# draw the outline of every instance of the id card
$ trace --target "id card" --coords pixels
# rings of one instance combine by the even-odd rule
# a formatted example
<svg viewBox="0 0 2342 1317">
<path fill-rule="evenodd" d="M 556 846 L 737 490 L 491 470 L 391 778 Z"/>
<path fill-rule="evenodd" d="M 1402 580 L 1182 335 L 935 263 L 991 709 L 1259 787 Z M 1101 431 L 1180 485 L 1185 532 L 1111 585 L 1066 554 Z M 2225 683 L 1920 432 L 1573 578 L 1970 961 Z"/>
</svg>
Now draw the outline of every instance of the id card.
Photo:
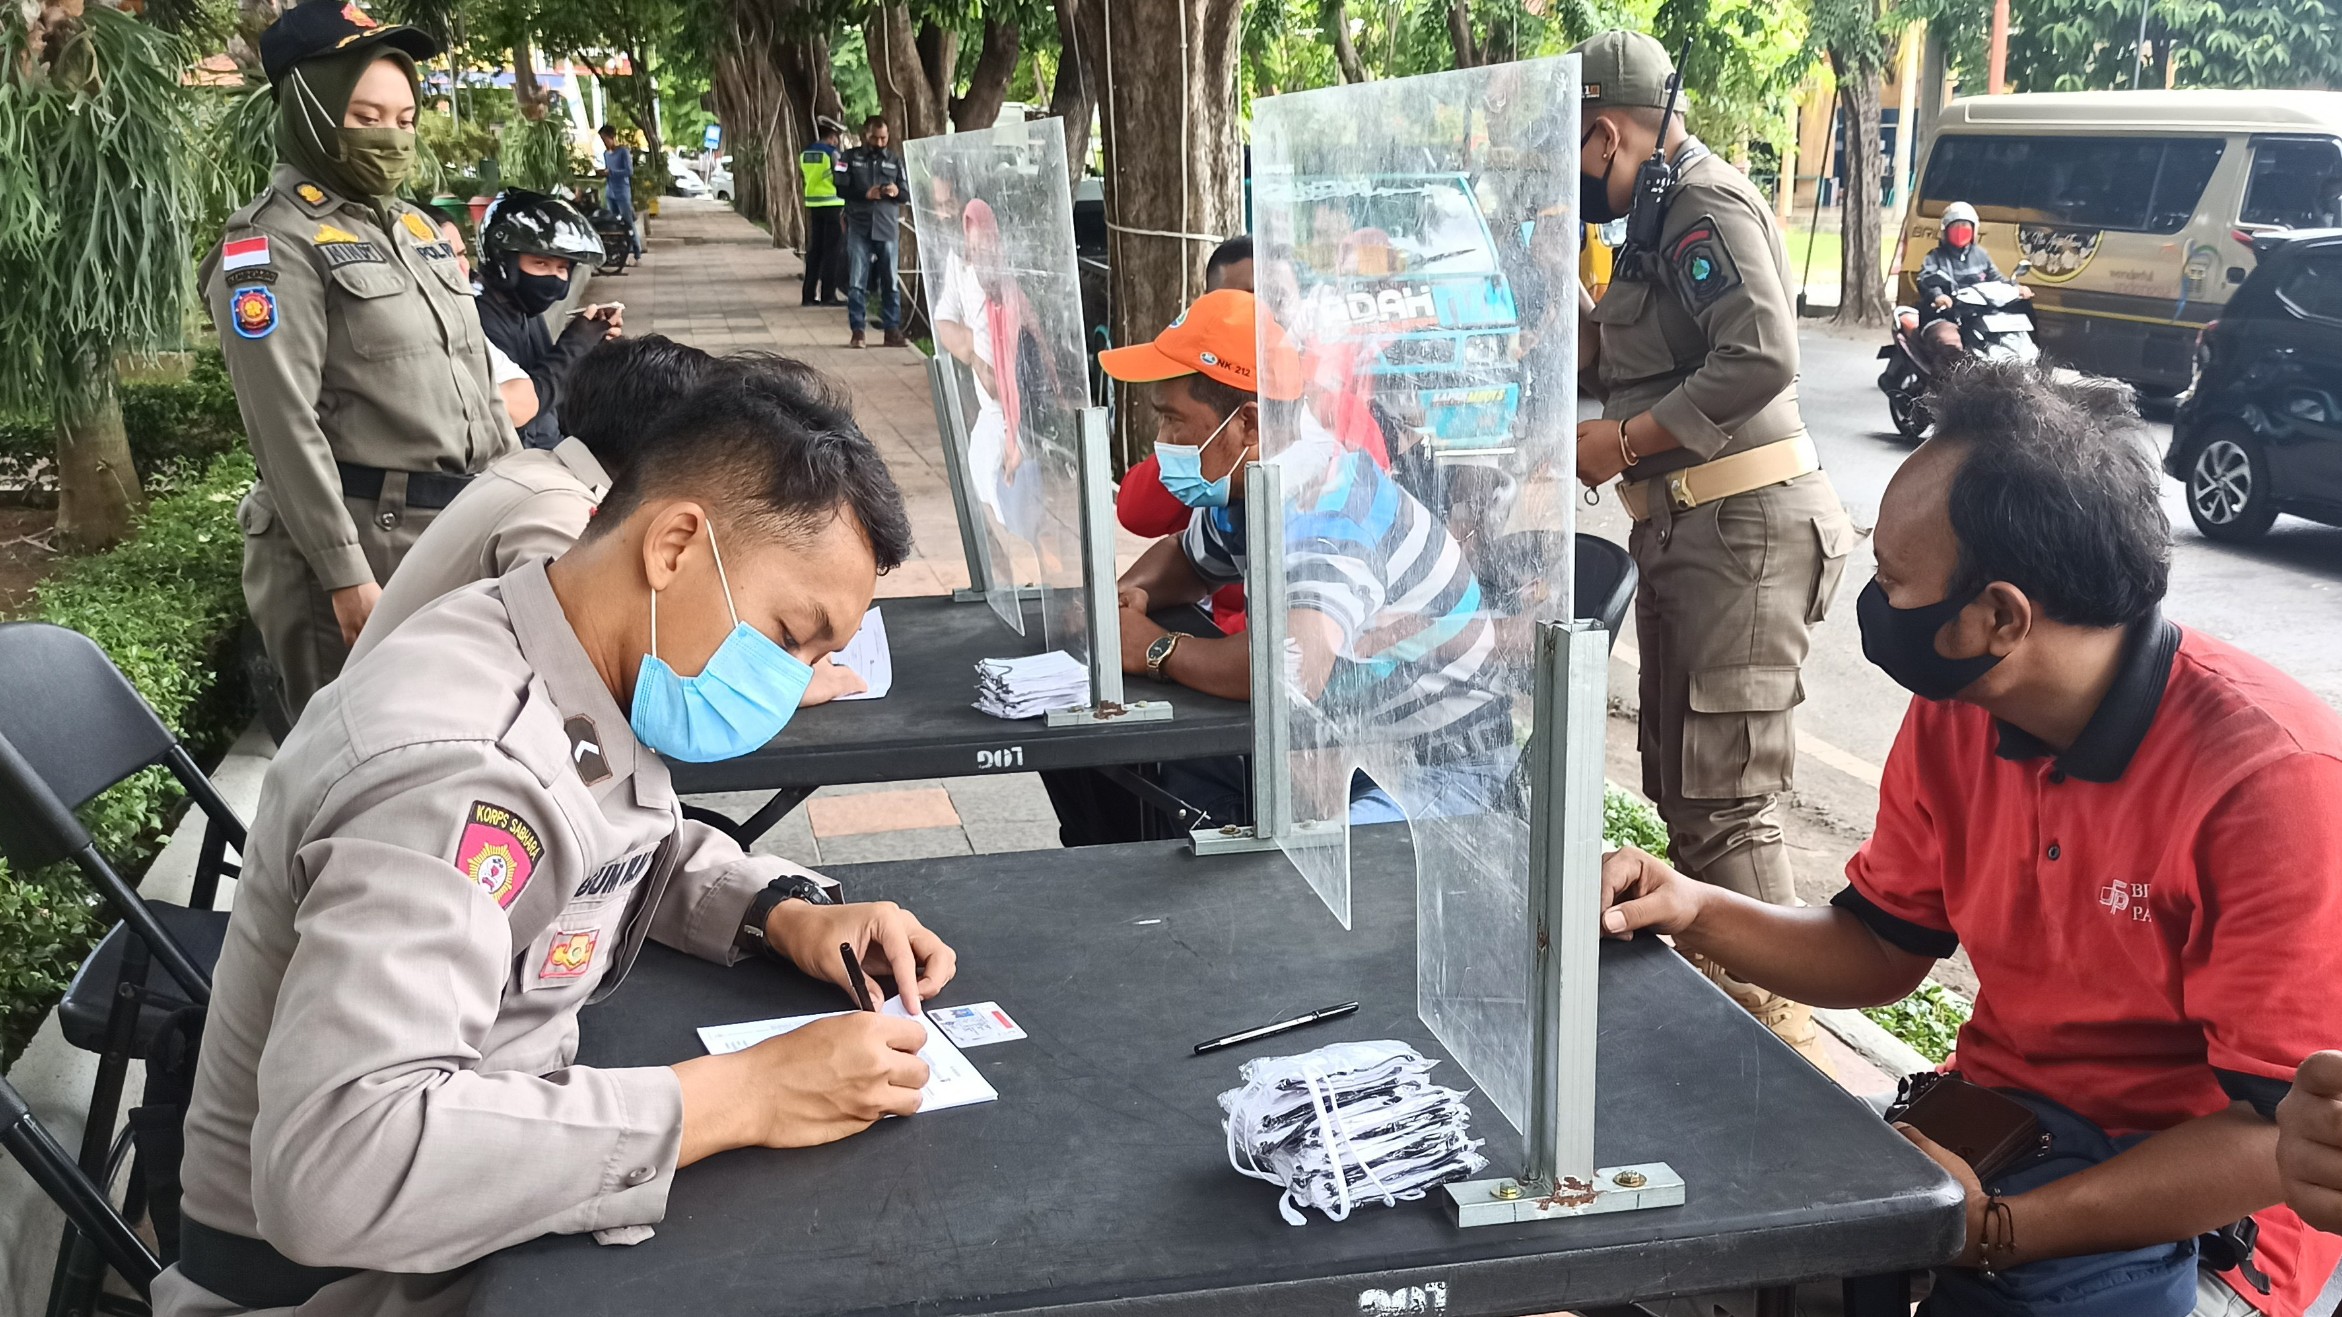
<svg viewBox="0 0 2342 1317">
<path fill-rule="evenodd" d="M 994 1001 L 967 1005 L 930 1009 L 926 1013 L 936 1026 L 957 1046 L 965 1048 L 1022 1039 L 1028 1035 Z"/>
</svg>

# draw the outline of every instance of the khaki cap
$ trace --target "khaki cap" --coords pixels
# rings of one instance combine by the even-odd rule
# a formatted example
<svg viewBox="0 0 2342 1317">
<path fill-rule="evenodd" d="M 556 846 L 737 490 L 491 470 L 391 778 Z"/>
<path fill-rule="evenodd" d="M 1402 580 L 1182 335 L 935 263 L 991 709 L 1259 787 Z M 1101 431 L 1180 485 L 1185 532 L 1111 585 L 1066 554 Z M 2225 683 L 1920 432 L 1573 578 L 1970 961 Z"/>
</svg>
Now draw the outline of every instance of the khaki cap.
<svg viewBox="0 0 2342 1317">
<path fill-rule="evenodd" d="M 1620 107 L 1666 108 L 1670 82 L 1675 70 L 1665 48 L 1655 39 L 1643 33 L 1618 29 L 1600 33 L 1576 46 L 1570 53 L 1581 56 L 1582 103 L 1585 108 Z"/>
</svg>

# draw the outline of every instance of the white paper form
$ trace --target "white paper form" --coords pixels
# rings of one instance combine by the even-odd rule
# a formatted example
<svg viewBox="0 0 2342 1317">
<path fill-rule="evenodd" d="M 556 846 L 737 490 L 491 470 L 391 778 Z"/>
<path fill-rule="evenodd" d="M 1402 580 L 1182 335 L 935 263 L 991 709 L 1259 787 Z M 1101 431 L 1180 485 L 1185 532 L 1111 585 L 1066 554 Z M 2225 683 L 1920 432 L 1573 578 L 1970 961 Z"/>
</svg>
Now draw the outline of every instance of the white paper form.
<svg viewBox="0 0 2342 1317">
<path fill-rule="evenodd" d="M 995 1101 L 1000 1095 L 942 1031 L 922 1019 L 928 1040 L 918 1054 L 930 1066 L 930 1081 L 922 1092 L 921 1112 Z M 785 1034 L 814 1021 L 852 1012 L 833 1012 L 702 1027 L 697 1032 L 710 1054 L 723 1054 L 741 1051 L 769 1038 Z M 910 1019 L 898 997 L 891 997 L 881 1009 L 881 1014 Z"/>
<path fill-rule="evenodd" d="M 893 674 L 890 647 L 880 607 L 874 605 L 867 611 L 858 631 L 845 647 L 831 654 L 832 661 L 862 677 L 868 688 L 865 692 L 839 696 L 837 700 L 860 700 L 881 698 L 890 692 Z"/>
</svg>

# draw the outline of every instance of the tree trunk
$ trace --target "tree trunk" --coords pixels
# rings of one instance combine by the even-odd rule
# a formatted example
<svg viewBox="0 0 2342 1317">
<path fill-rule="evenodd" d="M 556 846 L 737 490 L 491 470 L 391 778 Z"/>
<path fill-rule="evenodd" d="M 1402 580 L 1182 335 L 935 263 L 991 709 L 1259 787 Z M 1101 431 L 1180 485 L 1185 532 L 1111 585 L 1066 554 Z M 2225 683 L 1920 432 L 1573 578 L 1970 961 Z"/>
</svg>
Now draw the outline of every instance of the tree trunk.
<svg viewBox="0 0 2342 1317">
<path fill-rule="evenodd" d="M 262 66 L 258 53 L 260 35 L 277 19 L 281 12 L 280 0 L 238 0 L 234 30 L 229 40 L 228 51 L 240 70 L 256 78 L 261 74 Z"/>
<path fill-rule="evenodd" d="M 523 118 L 532 122 L 540 122 L 547 116 L 554 93 L 543 88 L 537 79 L 532 48 L 524 34 L 513 42 L 511 49 L 514 73 L 514 93 L 516 109 Z"/>
<path fill-rule="evenodd" d="M 59 403 L 57 453 L 59 500 L 55 525 L 62 545 L 80 552 L 107 548 L 125 539 L 144 500 L 126 436 L 118 394 L 118 377 L 111 353 L 100 346 L 80 352 L 76 364 L 82 383 L 75 395 Z"/>
<path fill-rule="evenodd" d="M 1013 19 L 993 18 L 986 21 L 980 53 L 971 74 L 966 94 L 951 98 L 950 113 L 954 127 L 962 131 L 991 127 L 998 118 L 1021 53 L 1020 33 Z"/>
<path fill-rule="evenodd" d="M 1331 37 L 1337 61 L 1346 83 L 1361 83 L 1367 80 L 1367 75 L 1361 58 L 1351 35 L 1345 0 L 1327 0 L 1321 11 L 1322 24 Z"/>
<path fill-rule="evenodd" d="M 889 0 L 874 7 L 865 23 L 866 50 L 883 115 L 891 125 L 895 142 L 940 134 L 947 128 L 948 94 L 956 67 L 956 36 L 931 24 L 915 26 L 905 0 Z"/>
<path fill-rule="evenodd" d="M 1876 328 L 1886 326 L 1891 310 L 1885 290 L 1882 259 L 1880 94 L 1877 68 L 1857 59 L 1841 59 L 1833 51 L 1833 61 L 1841 70 L 1837 88 L 1848 132 L 1842 196 L 1842 248 L 1841 303 L 1834 322 L 1847 327 Z"/>
<path fill-rule="evenodd" d="M 1152 0 L 1146 5 L 1115 5 L 1099 45 L 1106 162 L 1106 206 L 1109 222 L 1113 342 L 1124 344 L 1149 341 L 1202 291 L 1201 264 L 1220 235 L 1241 227 L 1240 145 L 1235 116 L 1242 0 Z M 1151 450 L 1151 425 L 1133 423 L 1144 411 L 1126 391 L 1116 408 L 1119 466 L 1124 469 Z"/>
<path fill-rule="evenodd" d="M 1092 120 L 1095 116 L 1101 73 L 1094 53 L 1103 50 L 1102 19 L 1096 0 L 1055 0 L 1054 7 L 1060 42 L 1060 58 L 1051 93 L 1051 114 L 1063 120 L 1070 179 L 1077 183 L 1086 171 Z"/>
<path fill-rule="evenodd" d="M 1472 33 L 1469 0 L 1449 0 L 1446 12 L 1446 22 L 1457 68 L 1467 68 L 1479 65 L 1481 61 Z"/>
</svg>

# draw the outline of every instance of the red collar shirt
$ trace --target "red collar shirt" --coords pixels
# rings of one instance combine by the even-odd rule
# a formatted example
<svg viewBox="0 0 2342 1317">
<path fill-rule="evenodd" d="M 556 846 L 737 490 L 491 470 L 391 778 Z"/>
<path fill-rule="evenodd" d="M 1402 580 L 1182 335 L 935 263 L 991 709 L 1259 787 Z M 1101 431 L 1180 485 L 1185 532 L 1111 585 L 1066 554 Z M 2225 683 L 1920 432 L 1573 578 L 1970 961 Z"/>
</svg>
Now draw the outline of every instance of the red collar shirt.
<svg viewBox="0 0 2342 1317">
<path fill-rule="evenodd" d="M 2245 1100 L 2267 1117 L 2309 1052 L 2342 1044 L 2342 719 L 2299 684 L 2239 649 L 2154 617 L 2134 628 L 2117 681 L 2075 743 L 2061 754 L 1970 704 L 1913 700 L 1884 770 L 1877 830 L 1847 865 L 1851 885 L 1835 898 L 1891 944 L 1939 958 L 1965 943 L 1980 986 L 1973 1017 L 1960 1032 L 1954 1065 L 1975 1083 L 2030 1092 L 2063 1104 L 2116 1135 L 2158 1132 Z M 2273 1317 L 2301 1317 L 2342 1257 L 2342 1239 L 2310 1231 L 2288 1208 L 2261 1211 L 2258 1264 L 2275 1282 L 2271 1296 L 2240 1285 L 2244 1297 Z"/>
</svg>

